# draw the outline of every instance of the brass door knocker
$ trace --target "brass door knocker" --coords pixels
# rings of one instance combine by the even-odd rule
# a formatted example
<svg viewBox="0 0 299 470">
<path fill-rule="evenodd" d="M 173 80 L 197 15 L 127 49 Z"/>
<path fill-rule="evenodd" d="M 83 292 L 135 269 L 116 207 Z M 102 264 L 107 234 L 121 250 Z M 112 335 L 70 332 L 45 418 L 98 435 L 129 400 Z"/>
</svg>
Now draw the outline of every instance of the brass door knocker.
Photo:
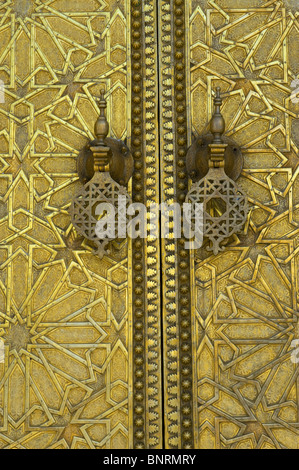
<svg viewBox="0 0 299 470">
<path fill-rule="evenodd" d="M 116 239 L 116 225 L 120 234 L 121 230 L 126 235 L 126 208 L 131 204 L 131 199 L 125 187 L 132 175 L 133 169 L 133 159 L 130 151 L 123 141 L 107 137 L 110 128 L 106 118 L 105 111 L 107 104 L 102 89 L 99 104 L 100 114 L 95 125 L 95 131 L 96 139 L 90 143 L 86 150 L 84 159 L 79 160 L 79 176 L 85 183 L 72 202 L 70 211 L 72 222 L 77 232 L 92 243 L 95 252 L 102 258 L 105 254 L 109 254 L 109 242 Z M 109 215 L 114 217 L 114 223 L 109 224 Z M 118 217 L 123 213 L 124 219 L 119 222 Z M 99 222 L 101 227 L 101 233 L 99 233 Z"/>
<path fill-rule="evenodd" d="M 215 254 L 224 249 L 222 242 L 233 234 L 241 231 L 245 223 L 248 212 L 248 204 L 247 197 L 235 183 L 232 178 L 236 179 L 240 174 L 242 167 L 242 155 L 240 150 L 234 142 L 221 136 L 225 130 L 225 122 L 220 110 L 222 102 L 220 95 L 220 88 L 217 87 L 214 101 L 215 111 L 210 124 L 211 134 L 200 138 L 189 148 L 187 156 L 187 168 L 193 183 L 186 197 L 186 202 L 191 203 L 191 225 L 194 225 L 195 204 L 202 204 L 202 234 L 210 241 L 210 245 L 207 249 Z"/>
</svg>

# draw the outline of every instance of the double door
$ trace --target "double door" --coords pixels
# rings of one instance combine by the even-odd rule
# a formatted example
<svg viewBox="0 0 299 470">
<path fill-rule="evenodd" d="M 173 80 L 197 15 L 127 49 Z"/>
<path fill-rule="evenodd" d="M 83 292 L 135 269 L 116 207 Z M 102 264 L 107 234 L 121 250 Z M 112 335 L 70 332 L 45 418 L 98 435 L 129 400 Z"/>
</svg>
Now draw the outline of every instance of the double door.
<svg viewBox="0 0 299 470">
<path fill-rule="evenodd" d="M 297 93 L 299 27 L 296 1 L 228 0 L 54 0 L 25 2 L 14 0 L 0 4 L 0 73 L 1 85 L 0 116 L 0 440 L 0 448 L 192 449 L 221 448 L 298 448 L 298 365 L 292 353 L 298 334 L 298 252 L 299 188 L 298 183 L 299 107 Z M 133 201 L 146 204 L 184 203 L 191 182 L 186 167 L 187 148 L 201 135 L 207 132 L 213 109 L 213 91 L 220 85 L 227 133 L 241 148 L 245 164 L 237 183 L 248 196 L 250 211 L 243 232 L 228 239 L 224 250 L 215 255 L 207 250 L 206 240 L 198 250 L 186 250 L 183 241 L 170 232 L 167 237 L 132 239 L 111 243 L 110 253 L 100 260 L 76 232 L 70 220 L 69 206 L 82 184 L 78 179 L 77 159 L 88 142 L 94 139 L 93 127 L 99 113 L 98 100 L 104 86 L 111 137 L 126 140 L 134 158 L 134 172 L 129 188 Z M 158 215 L 148 219 L 147 231 L 160 224 Z"/>
</svg>

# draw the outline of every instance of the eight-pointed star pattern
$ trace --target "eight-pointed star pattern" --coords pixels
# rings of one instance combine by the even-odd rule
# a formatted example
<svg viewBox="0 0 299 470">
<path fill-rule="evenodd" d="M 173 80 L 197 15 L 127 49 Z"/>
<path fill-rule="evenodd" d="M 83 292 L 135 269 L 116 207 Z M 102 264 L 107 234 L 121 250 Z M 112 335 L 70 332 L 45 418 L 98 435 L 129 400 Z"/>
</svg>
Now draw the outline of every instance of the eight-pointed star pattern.
<svg viewBox="0 0 299 470">
<path fill-rule="evenodd" d="M 224 100 L 222 111 L 226 122 L 226 134 L 241 145 L 244 158 L 243 174 L 237 183 L 249 197 L 251 208 L 250 218 L 244 234 L 229 240 L 225 252 L 212 258 L 203 246 L 197 253 L 195 264 L 195 286 L 193 294 L 196 306 L 196 319 L 194 327 L 194 340 L 196 344 L 198 405 L 197 421 L 198 439 L 196 445 L 200 448 L 298 448 L 298 378 L 299 368 L 290 361 L 291 341 L 299 335 L 297 286 L 299 229 L 298 142 L 294 130 L 299 122 L 299 106 L 291 101 L 291 83 L 298 75 L 299 12 L 297 0 L 242 2 L 216 0 L 212 2 L 193 1 L 190 12 L 191 121 L 194 134 L 202 133 L 203 123 L 210 119 L 212 111 L 212 92 L 217 86 L 221 87 Z"/>
<path fill-rule="evenodd" d="M 127 122 L 127 33 L 128 1 L 88 0 L 69 1 L 57 0 L 36 1 L 8 0 L 0 5 L 0 78 L 5 84 L 5 103 L 0 105 L 0 165 L 1 169 L 0 192 L 0 335 L 5 347 L 4 363 L 0 362 L 0 448 L 128 448 L 128 302 L 127 249 L 124 245 L 100 262 L 73 230 L 68 211 L 71 199 L 79 187 L 76 169 L 76 158 L 79 152 L 93 136 L 93 125 L 99 113 L 97 101 L 104 86 L 108 103 L 108 117 L 111 124 L 111 137 L 125 138 Z"/>
</svg>

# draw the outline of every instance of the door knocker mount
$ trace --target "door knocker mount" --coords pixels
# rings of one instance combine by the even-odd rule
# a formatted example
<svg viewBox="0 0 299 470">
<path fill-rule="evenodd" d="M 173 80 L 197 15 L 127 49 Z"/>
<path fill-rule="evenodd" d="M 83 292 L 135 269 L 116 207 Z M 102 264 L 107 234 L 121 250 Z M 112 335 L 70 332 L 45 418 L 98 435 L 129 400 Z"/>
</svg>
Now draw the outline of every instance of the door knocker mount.
<svg viewBox="0 0 299 470">
<path fill-rule="evenodd" d="M 210 241 L 210 245 L 207 249 L 215 254 L 224 249 L 222 242 L 233 234 L 241 231 L 247 218 L 248 210 L 248 204 L 247 197 L 234 181 L 241 174 L 243 160 L 240 148 L 230 139 L 223 137 L 225 129 L 225 122 L 220 110 L 222 102 L 220 94 L 220 87 L 217 87 L 214 100 L 215 111 L 210 124 L 211 134 L 199 138 L 189 149 L 187 155 L 187 168 L 189 176 L 193 183 L 186 197 L 186 202 L 191 203 L 191 225 L 195 226 L 194 216 L 196 212 L 194 208 L 196 203 L 202 205 L 203 236 Z"/>
<path fill-rule="evenodd" d="M 131 204 L 131 199 L 125 187 L 133 174 L 133 158 L 129 149 L 123 141 L 107 137 L 109 130 L 109 125 L 105 113 L 107 105 L 102 89 L 99 103 L 100 113 L 95 125 L 95 133 L 96 137 L 80 154 L 78 158 L 78 172 L 80 180 L 84 185 L 72 200 L 70 211 L 72 223 L 78 233 L 89 241 L 100 258 L 109 253 L 109 242 L 116 239 L 116 226 L 119 232 L 126 227 L 126 208 Z M 121 213 L 125 214 L 121 221 L 117 219 Z M 109 223 L 109 217 L 113 217 L 113 223 Z"/>
</svg>

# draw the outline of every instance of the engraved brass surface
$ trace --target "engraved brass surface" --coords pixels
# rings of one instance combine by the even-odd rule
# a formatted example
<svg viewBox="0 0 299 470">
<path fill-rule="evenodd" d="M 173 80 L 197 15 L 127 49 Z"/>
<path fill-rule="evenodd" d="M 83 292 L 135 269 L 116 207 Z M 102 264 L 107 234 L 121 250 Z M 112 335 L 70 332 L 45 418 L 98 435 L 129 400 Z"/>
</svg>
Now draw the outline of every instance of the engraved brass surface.
<svg viewBox="0 0 299 470">
<path fill-rule="evenodd" d="M 114 240 L 122 238 L 115 232 L 120 229 L 123 235 L 122 239 L 126 238 L 127 230 L 127 206 L 131 203 L 131 199 L 124 186 L 125 173 L 124 175 L 125 162 L 133 158 L 123 144 L 120 156 L 119 165 L 114 165 L 114 171 L 121 183 L 121 185 L 116 182 L 112 177 L 110 170 L 110 165 L 113 155 L 113 150 L 119 146 L 119 141 L 110 138 L 109 141 L 113 143 L 113 147 L 110 147 L 107 138 L 109 127 L 105 112 L 107 105 L 105 97 L 105 90 L 102 88 L 99 103 L 100 113 L 97 119 L 94 127 L 96 138 L 90 145 L 90 151 L 92 152 L 93 166 L 93 176 L 80 190 L 75 196 L 71 204 L 70 213 L 73 225 L 78 233 L 93 244 L 95 253 L 102 259 L 105 254 L 110 254 L 109 243 Z M 123 216 L 121 219 L 118 214 L 121 210 Z M 115 223 L 111 224 L 111 218 L 113 218 Z M 120 208 L 122 202 L 124 207 Z"/>
<path fill-rule="evenodd" d="M 298 365 L 291 362 L 291 341 L 298 337 L 298 173 L 299 169 L 297 127 L 299 115 L 298 104 L 291 101 L 291 83 L 299 72 L 298 49 L 299 34 L 298 23 L 298 5 L 289 1 L 244 1 L 221 0 L 206 2 L 195 0 L 186 3 L 189 31 L 186 35 L 188 56 L 187 67 L 190 78 L 190 87 L 187 91 L 189 129 L 201 135 L 212 114 L 212 89 L 219 85 L 224 93 L 223 115 L 227 124 L 227 135 L 240 144 L 244 159 L 244 167 L 238 183 L 247 195 L 252 208 L 245 236 L 233 237 L 227 244 L 226 250 L 216 256 L 207 253 L 204 246 L 197 251 L 191 265 L 192 284 L 192 340 L 194 345 L 193 390 L 195 398 L 193 424 L 196 448 L 266 449 L 299 448 L 298 422 Z"/>
<path fill-rule="evenodd" d="M 298 336 L 297 262 L 298 222 L 298 103 L 291 100 L 291 83 L 298 73 L 298 9 L 294 2 L 234 0 L 175 0 L 171 2 L 160 0 L 161 55 L 160 59 L 161 81 L 160 93 L 162 201 L 182 201 L 187 191 L 185 155 L 193 136 L 204 134 L 212 114 L 212 91 L 217 84 L 225 93 L 223 113 L 228 126 L 226 134 L 240 144 L 244 159 L 244 168 L 238 183 L 249 197 L 252 208 L 245 235 L 232 237 L 224 252 L 215 256 L 207 252 L 205 245 L 192 256 L 183 250 L 183 244 L 172 239 L 162 241 L 164 260 L 164 318 L 165 406 L 166 412 L 165 441 L 167 448 L 298 448 L 298 365 L 291 363 L 291 341 Z M 191 298 L 188 288 L 191 284 Z"/>
<path fill-rule="evenodd" d="M 186 166 L 188 174 L 192 181 L 195 182 L 206 176 L 209 170 L 209 146 L 213 140 L 212 134 L 206 134 L 206 135 L 198 137 L 192 144 L 188 150 L 186 157 Z M 224 143 L 227 144 L 224 155 L 224 168 L 225 172 L 232 180 L 236 181 L 241 174 L 243 166 L 243 156 L 240 147 L 231 139 L 226 136 L 222 137 Z"/>
<path fill-rule="evenodd" d="M 215 110 L 210 123 L 210 129 L 213 136 L 213 140 L 208 147 L 208 163 L 209 169 L 207 174 L 197 182 L 193 183 L 186 197 L 186 202 L 191 204 L 191 220 L 193 232 L 200 231 L 209 240 L 210 246 L 206 250 L 211 251 L 216 255 L 225 248 L 224 241 L 233 235 L 241 232 L 247 218 L 248 212 L 248 203 L 246 195 L 243 192 L 227 174 L 225 170 L 225 153 L 228 145 L 223 141 L 223 134 L 225 130 L 225 122 L 220 110 L 222 102 L 220 91 L 220 87 L 217 87 L 214 99 Z M 202 226 L 199 225 L 199 220 L 196 221 L 197 208 L 202 208 Z"/>
<path fill-rule="evenodd" d="M 76 167 L 78 152 L 93 138 L 93 127 L 99 113 L 97 100 L 103 87 L 109 91 L 108 117 L 111 123 L 110 136 L 119 139 L 131 136 L 128 124 L 130 117 L 130 1 L 119 2 L 87 0 L 27 1 L 10 0 L 0 4 L 0 76 L 5 86 L 5 102 L 0 109 L 1 178 L 0 183 L 0 336 L 5 345 L 4 363 L 0 363 L 0 448 L 68 448 L 81 449 L 128 448 L 131 444 L 129 405 L 132 383 L 129 365 L 131 361 L 131 279 L 129 275 L 128 254 L 130 247 L 126 242 L 100 261 L 73 230 L 68 210 L 72 199 L 80 187 Z"/>
<path fill-rule="evenodd" d="M 298 366 L 290 361 L 292 339 L 298 338 L 298 229 L 299 225 L 298 146 L 299 103 L 291 101 L 291 83 L 298 74 L 298 9 L 294 0 L 62 0 L 8 0 L 0 5 L 0 79 L 4 81 L 5 101 L 0 106 L 0 448 L 153 448 L 298 448 Z M 230 237 L 223 252 L 215 256 L 207 251 L 205 244 L 193 254 L 184 248 L 184 240 L 174 240 L 171 223 L 168 239 L 129 240 L 112 247 L 111 253 L 100 261 L 73 229 L 68 210 L 75 193 L 94 175 L 90 149 L 101 89 L 109 90 L 107 116 L 111 125 L 110 137 L 126 143 L 134 158 L 134 173 L 129 188 L 134 203 L 184 202 L 189 188 L 187 152 L 193 138 L 205 134 L 212 115 L 212 90 L 219 85 L 224 92 L 223 114 L 227 123 L 227 136 L 240 144 L 245 164 L 238 182 L 249 198 L 251 210 L 244 235 Z M 159 218 L 153 214 L 147 225 L 159 227 Z"/>
</svg>

